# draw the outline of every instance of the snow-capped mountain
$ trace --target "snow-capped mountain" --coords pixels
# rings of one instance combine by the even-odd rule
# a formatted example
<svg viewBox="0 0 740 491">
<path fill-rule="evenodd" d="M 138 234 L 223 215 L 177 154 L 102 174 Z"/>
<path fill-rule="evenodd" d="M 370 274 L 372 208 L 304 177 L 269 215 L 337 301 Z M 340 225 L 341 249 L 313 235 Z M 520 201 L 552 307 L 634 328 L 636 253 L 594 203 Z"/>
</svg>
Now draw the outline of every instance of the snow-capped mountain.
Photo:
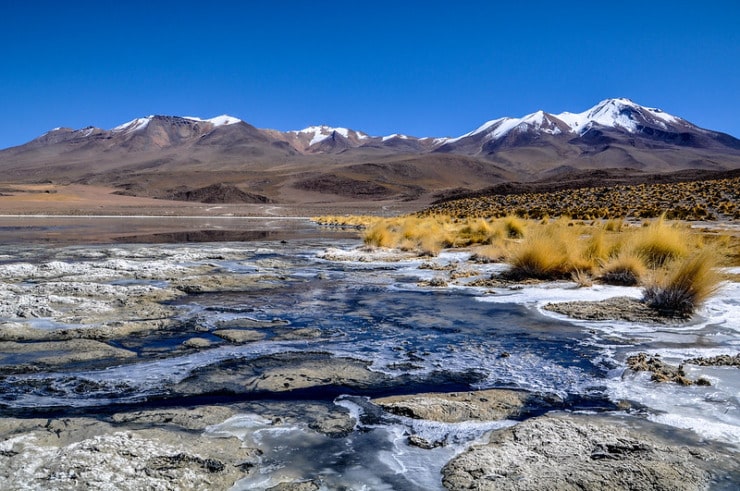
<svg viewBox="0 0 740 491">
<path fill-rule="evenodd" d="M 284 132 L 273 130 L 259 130 L 237 118 L 225 115 L 204 119 L 198 117 L 150 116 L 137 118 L 108 130 L 90 127 L 79 130 L 56 128 L 30 143 L 41 144 L 100 139 L 119 141 L 138 140 L 134 147 L 147 146 L 146 137 L 150 139 L 150 143 L 161 148 L 184 143 L 210 135 L 210 140 L 220 140 L 213 135 L 231 130 L 231 143 L 236 143 L 237 134 L 266 143 L 284 142 L 295 153 L 336 153 L 359 148 L 413 153 L 434 151 L 470 155 L 489 155 L 501 149 L 558 142 L 579 146 L 597 141 L 604 143 L 622 138 L 636 138 L 648 141 L 691 146 L 713 146 L 717 144 L 737 149 L 737 140 L 727 135 L 702 129 L 683 119 L 656 108 L 645 107 L 625 98 L 605 100 L 585 111 L 578 113 L 565 112 L 552 114 L 541 110 L 519 118 L 504 117 L 491 120 L 463 135 L 452 138 L 419 138 L 402 134 L 372 136 L 362 131 L 347 128 L 322 125 Z M 248 131 L 234 131 L 236 127 Z"/>
<path fill-rule="evenodd" d="M 727 146 L 738 150 L 738 141 L 732 137 L 700 128 L 685 120 L 656 108 L 645 107 L 625 98 L 605 100 L 581 113 L 566 112 L 555 114 L 538 111 L 520 118 L 505 117 L 489 121 L 472 131 L 459 137 L 447 139 L 438 147 L 438 151 L 479 155 L 490 155 L 502 149 L 531 145 L 538 146 L 554 145 L 565 143 L 581 147 L 585 145 L 619 143 L 625 139 L 632 140 L 631 146 L 667 144 L 701 147 Z"/>
<path fill-rule="evenodd" d="M 552 176 L 552 172 L 615 169 L 654 173 L 693 169 L 724 170 L 740 168 L 740 140 L 729 135 L 700 128 L 684 119 L 655 108 L 642 106 L 626 98 L 607 99 L 582 112 L 549 113 L 541 110 L 521 117 L 504 117 L 490 120 L 459 137 L 417 137 L 396 133 L 380 137 L 345 127 L 318 125 L 290 132 L 257 128 L 236 117 L 224 115 L 211 118 L 153 115 L 136 118 L 108 130 L 94 127 L 80 129 L 56 128 L 22 146 L 0 150 L 0 169 L 8 178 L 27 181 L 52 180 L 101 183 L 122 188 L 125 192 L 161 196 L 147 189 L 153 186 L 191 186 L 191 179 L 218 184 L 226 175 L 267 195 L 274 193 L 291 196 L 290 186 L 313 193 L 344 192 L 378 197 L 401 192 L 414 197 L 428 189 L 466 188 L 473 189 L 511 179 L 529 180 Z"/>
<path fill-rule="evenodd" d="M 282 133 L 283 137 L 297 149 L 306 152 L 321 152 L 322 150 L 326 152 L 361 146 L 364 142 L 370 139 L 370 136 L 363 132 L 341 127 L 333 127 L 325 125 L 312 126 L 299 130 L 295 130 Z"/>
<path fill-rule="evenodd" d="M 588 110 L 581 113 L 575 113 L 566 112 L 555 115 L 557 119 L 565 123 L 573 133 L 582 134 L 594 125 L 615 128 L 620 128 L 631 133 L 636 133 L 646 126 L 654 126 L 666 131 L 674 130 L 679 131 L 683 128 L 689 128 L 695 130 L 701 129 L 682 119 L 655 108 L 643 107 L 626 98 L 605 100 Z"/>
</svg>

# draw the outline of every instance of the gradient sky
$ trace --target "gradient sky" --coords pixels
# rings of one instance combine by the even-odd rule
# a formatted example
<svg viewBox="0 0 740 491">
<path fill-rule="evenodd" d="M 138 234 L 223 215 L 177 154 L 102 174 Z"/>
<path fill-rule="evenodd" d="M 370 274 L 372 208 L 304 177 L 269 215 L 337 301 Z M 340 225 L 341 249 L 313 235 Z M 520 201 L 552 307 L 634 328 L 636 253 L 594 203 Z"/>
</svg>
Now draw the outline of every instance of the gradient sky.
<svg viewBox="0 0 740 491">
<path fill-rule="evenodd" d="M 59 125 L 76 129 L 91 125 L 108 129 L 136 117 L 158 114 L 210 117 L 228 113 L 261 128 L 288 130 L 319 124 L 348 127 L 379 136 L 396 132 L 419 136 L 458 136 L 500 116 L 521 116 L 538 110 L 582 112 L 606 97 L 627 97 L 646 106 L 657 107 L 704 127 L 740 136 L 740 1 L 504 2 L 491 1 L 426 2 L 219 1 L 7 1 L 0 3 L 0 148 L 22 144 Z"/>
</svg>

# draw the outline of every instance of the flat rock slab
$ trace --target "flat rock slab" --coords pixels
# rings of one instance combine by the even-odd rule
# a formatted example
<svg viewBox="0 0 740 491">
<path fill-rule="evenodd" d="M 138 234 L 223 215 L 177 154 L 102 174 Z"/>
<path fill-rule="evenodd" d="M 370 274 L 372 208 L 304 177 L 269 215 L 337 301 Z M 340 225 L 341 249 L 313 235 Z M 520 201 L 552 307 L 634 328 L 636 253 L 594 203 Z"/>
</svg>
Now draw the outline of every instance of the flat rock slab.
<svg viewBox="0 0 740 491">
<path fill-rule="evenodd" d="M 444 393 L 429 393 L 379 398 L 370 401 L 391 413 L 408 417 L 450 423 L 466 421 L 487 421 L 507 419 L 518 416 L 524 411 L 527 402 L 531 397 L 528 393 L 519 391 L 494 389 L 481 391 Z"/>
<path fill-rule="evenodd" d="M 707 489 L 714 482 L 732 482 L 740 476 L 740 466 L 732 456 L 718 453 L 695 443 L 688 447 L 685 442 L 670 441 L 646 427 L 632 428 L 618 418 L 558 415 L 533 418 L 506 429 L 494 432 L 486 445 L 474 446 L 448 463 L 443 469 L 443 484 L 447 489 L 458 490 L 584 490 L 692 490 Z"/>
<path fill-rule="evenodd" d="M 367 362 L 348 358 L 335 357 L 324 353 L 304 352 L 287 352 L 251 360 L 229 360 L 195 370 L 190 376 L 175 386 L 173 391 L 185 394 L 198 394 L 221 391 L 225 391 L 237 394 L 252 392 L 283 392 L 298 389 L 333 386 L 365 388 L 379 384 L 387 379 L 383 374 L 369 370 Z"/>
<path fill-rule="evenodd" d="M 237 329 L 221 329 L 219 330 L 213 331 L 213 334 L 229 342 L 237 344 L 259 341 L 265 338 L 266 335 L 264 333 L 251 330 Z"/>
<path fill-rule="evenodd" d="M 62 366 L 70 363 L 85 362 L 94 360 L 115 358 L 120 359 L 135 357 L 136 353 L 123 349 L 114 347 L 99 341 L 84 339 L 74 339 L 66 341 L 53 341 L 22 343 L 14 342 L 0 342 L 0 369 L 29 364 L 42 364 L 48 366 Z"/>
<path fill-rule="evenodd" d="M 0 490 L 41 489 L 71 490 L 82 489 L 106 489 L 127 490 L 150 489 L 172 490 L 179 489 L 227 489 L 259 463 L 259 453 L 256 449 L 244 448 L 237 438 L 210 438 L 186 431 L 169 431 L 159 428 L 135 429 L 114 427 L 109 424 L 84 418 L 70 418 L 61 420 L 16 420 L 19 427 L 13 434 L 0 435 Z"/>
<path fill-rule="evenodd" d="M 564 315 L 575 319 L 600 321 L 605 320 L 619 320 L 631 322 L 642 322 L 664 324 L 685 318 L 666 316 L 637 299 L 629 297 L 614 297 L 600 301 L 578 301 L 551 303 L 545 304 L 544 309 Z"/>
</svg>

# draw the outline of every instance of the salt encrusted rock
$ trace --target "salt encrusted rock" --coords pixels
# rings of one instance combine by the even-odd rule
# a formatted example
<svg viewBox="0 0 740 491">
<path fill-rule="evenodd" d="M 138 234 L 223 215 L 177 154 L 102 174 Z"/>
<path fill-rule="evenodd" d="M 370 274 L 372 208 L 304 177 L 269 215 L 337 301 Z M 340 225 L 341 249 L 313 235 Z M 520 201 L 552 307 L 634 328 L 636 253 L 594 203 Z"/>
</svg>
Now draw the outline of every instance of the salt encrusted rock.
<svg viewBox="0 0 740 491">
<path fill-rule="evenodd" d="M 569 490 L 629 490 L 662 491 L 707 489 L 712 481 L 736 478 L 740 469 L 733 458 L 697 447 L 691 448 L 666 441 L 644 428 L 637 431 L 615 419 L 561 415 L 534 418 L 491 434 L 489 444 L 474 446 L 451 461 L 443 469 L 443 484 L 447 489 L 456 490 Z"/>
<path fill-rule="evenodd" d="M 6 365 L 11 366 L 18 362 L 13 361 L 19 354 L 30 363 L 51 366 L 60 366 L 65 364 L 81 362 L 107 358 L 128 358 L 135 357 L 136 353 L 124 349 L 113 347 L 98 341 L 83 339 L 76 340 L 22 343 L 12 342 L 0 342 L 0 368 Z M 5 361 L 6 357 L 10 357 L 10 361 Z"/>
<path fill-rule="evenodd" d="M 36 489 L 55 489 L 59 490 L 90 489 L 130 490 L 147 489 L 173 490 L 178 489 L 227 489 L 259 463 L 259 451 L 243 447 L 237 438 L 210 438 L 181 431 L 168 431 L 156 428 L 118 430 L 103 423 L 83 418 L 72 418 L 64 420 L 49 420 L 46 426 L 3 438 L 0 442 L 0 489 L 7 490 Z"/>
<path fill-rule="evenodd" d="M 301 481 L 299 482 L 281 483 L 275 486 L 270 487 L 265 491 L 316 491 L 320 489 L 320 485 L 313 481 Z"/>
<path fill-rule="evenodd" d="M 183 342 L 183 346 L 190 348 L 194 348 L 201 349 L 210 347 L 213 343 L 207 339 L 203 338 L 194 337 L 187 340 Z"/>
<path fill-rule="evenodd" d="M 190 376 L 175 386 L 173 390 L 183 394 L 223 391 L 242 393 L 257 391 L 282 392 L 291 390 L 325 386 L 338 386 L 364 388 L 378 384 L 387 379 L 385 375 L 369 370 L 367 362 L 348 358 L 341 358 L 322 353 L 300 352 L 288 352 L 271 355 L 252 360 L 228 360 L 194 370 Z"/>
<path fill-rule="evenodd" d="M 580 301 L 549 303 L 545 305 L 544 309 L 577 319 L 598 321 L 607 320 L 621 320 L 631 322 L 640 322 L 657 323 L 676 322 L 675 318 L 667 317 L 639 300 L 631 297 L 614 297 L 600 301 Z"/>
<path fill-rule="evenodd" d="M 451 423 L 474 420 L 485 421 L 507 419 L 518 416 L 524 411 L 527 402 L 531 397 L 528 393 L 520 391 L 494 389 L 481 391 L 444 393 L 433 393 L 386 397 L 371 400 L 373 403 L 394 414 L 420 419 Z"/>
<path fill-rule="evenodd" d="M 265 334 L 264 333 L 252 330 L 234 329 L 224 329 L 213 331 L 213 334 L 223 339 L 232 343 L 239 344 L 257 341 L 259 341 L 265 338 Z"/>
</svg>

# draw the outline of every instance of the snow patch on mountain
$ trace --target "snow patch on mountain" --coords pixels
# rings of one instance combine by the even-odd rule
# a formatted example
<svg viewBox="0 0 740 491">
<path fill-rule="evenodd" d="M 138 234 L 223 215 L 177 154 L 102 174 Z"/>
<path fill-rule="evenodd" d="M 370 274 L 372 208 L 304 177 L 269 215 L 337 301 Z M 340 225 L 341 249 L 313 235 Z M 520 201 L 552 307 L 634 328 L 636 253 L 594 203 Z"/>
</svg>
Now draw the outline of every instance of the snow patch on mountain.
<svg viewBox="0 0 740 491">
<path fill-rule="evenodd" d="M 358 139 L 365 139 L 370 138 L 366 134 L 345 128 L 339 127 L 332 127 L 324 125 L 312 126 L 299 130 L 293 130 L 288 132 L 299 135 L 303 134 L 312 136 L 308 146 L 311 146 L 327 139 L 336 133 L 345 138 L 350 138 L 350 132 L 355 133 Z"/>
<path fill-rule="evenodd" d="M 114 128 L 110 131 L 117 132 L 123 132 L 126 134 L 134 132 L 142 129 L 147 126 L 154 116 L 149 116 L 144 118 L 137 118 Z"/>
<path fill-rule="evenodd" d="M 575 113 L 565 112 L 554 116 L 567 124 L 574 133 L 582 133 L 594 123 L 603 126 L 621 128 L 631 133 L 638 131 L 638 122 L 634 116 L 649 117 L 649 122 L 666 129 L 675 124 L 688 124 L 682 120 L 659 109 L 643 107 L 626 98 L 618 98 L 614 99 L 606 99 L 590 109 L 581 113 Z"/>
<path fill-rule="evenodd" d="M 199 122 L 205 122 L 213 124 L 216 127 L 231 125 L 236 124 L 243 121 L 239 119 L 225 114 L 208 119 L 202 119 L 197 117 L 187 116 L 183 118 L 186 119 Z"/>
<path fill-rule="evenodd" d="M 406 135 L 400 134 L 394 133 L 394 134 L 383 136 L 382 139 L 383 142 L 393 139 L 400 139 L 407 140 L 410 138 Z"/>
<path fill-rule="evenodd" d="M 605 99 L 590 109 L 580 113 L 565 112 L 558 114 L 548 114 L 541 110 L 520 118 L 505 117 L 488 121 L 474 130 L 461 136 L 454 138 L 440 139 L 440 144 L 453 143 L 472 136 L 481 135 L 487 140 L 496 140 L 504 137 L 512 131 L 526 132 L 531 130 L 540 133 L 556 135 L 566 132 L 581 134 L 595 125 L 614 128 L 619 128 L 631 133 L 639 132 L 641 125 L 647 123 L 667 130 L 676 125 L 690 125 L 690 123 L 656 108 L 649 108 L 641 106 L 626 98 Z"/>
</svg>

